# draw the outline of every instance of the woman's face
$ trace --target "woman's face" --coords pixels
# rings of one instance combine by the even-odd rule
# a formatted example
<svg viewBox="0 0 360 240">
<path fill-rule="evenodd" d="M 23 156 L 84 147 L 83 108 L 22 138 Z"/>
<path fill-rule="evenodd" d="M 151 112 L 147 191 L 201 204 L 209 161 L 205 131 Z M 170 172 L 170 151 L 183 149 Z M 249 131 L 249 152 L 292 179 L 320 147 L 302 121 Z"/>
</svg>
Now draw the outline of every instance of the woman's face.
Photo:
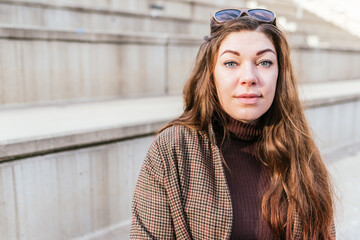
<svg viewBox="0 0 360 240">
<path fill-rule="evenodd" d="M 227 114 L 236 119 L 245 122 L 256 122 L 270 107 L 274 98 L 278 74 L 278 69 L 277 56 L 275 48 L 271 41 L 263 33 L 252 31 L 231 32 L 223 41 L 220 46 L 214 72 L 214 78 L 218 96 L 221 105 Z"/>
</svg>

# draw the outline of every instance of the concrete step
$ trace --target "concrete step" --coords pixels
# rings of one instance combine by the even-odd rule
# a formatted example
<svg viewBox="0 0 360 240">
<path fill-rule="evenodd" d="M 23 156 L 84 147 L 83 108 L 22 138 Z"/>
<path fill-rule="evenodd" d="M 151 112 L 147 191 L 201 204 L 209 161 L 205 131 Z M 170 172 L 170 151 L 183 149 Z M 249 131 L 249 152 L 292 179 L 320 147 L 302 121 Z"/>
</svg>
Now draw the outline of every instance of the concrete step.
<svg viewBox="0 0 360 240">
<path fill-rule="evenodd" d="M 314 47 L 321 47 L 344 48 L 352 47 L 355 49 L 359 49 L 360 47 L 360 42 L 358 38 L 351 38 L 345 37 L 345 38 L 340 35 L 332 34 L 332 36 L 330 37 L 325 37 L 320 34 L 316 33 L 313 33 L 296 31 L 290 34 L 288 34 L 289 41 L 291 46 L 304 45 L 306 45 Z"/>
<path fill-rule="evenodd" d="M 203 40 L 200 35 L 186 35 L 101 31 L 81 31 L 28 27 L 0 26 L 0 47 L 1 51 L 0 62 L 3 67 L 1 72 L 0 85 L 1 96 L 0 106 L 86 100 L 106 99 L 120 97 L 141 97 L 172 94 L 180 94 L 194 63 L 197 51 Z M 354 48 L 321 46 L 310 47 L 306 45 L 293 44 L 292 55 L 296 72 L 302 82 L 336 81 L 342 79 L 354 79 L 360 77 L 359 60 L 360 50 Z"/>
<path fill-rule="evenodd" d="M 298 10 L 296 4 L 291 1 L 259 1 L 260 6 L 273 10 L 276 14 L 280 25 L 285 21 L 289 24 L 296 23 L 296 32 L 307 35 L 312 34 L 318 35 L 322 38 L 327 39 L 331 39 L 333 38 L 338 40 L 344 39 L 353 40 L 358 42 L 360 41 L 359 37 L 339 27 L 332 23 L 306 10 L 307 9 Z"/>
<path fill-rule="evenodd" d="M 3 90 L 1 105 L 23 104 L 62 101 L 99 99 L 104 98 L 160 95 L 181 93 L 183 85 L 192 67 L 197 50 L 202 41 L 200 36 L 135 33 L 123 33 L 63 30 L 40 28 L 19 28 L 1 26 L 0 31 L 0 38 L 3 58 L 1 61 L 4 67 L 0 84 Z M 293 47 L 293 56 L 295 69 L 303 82 L 338 80 L 343 78 L 352 79 L 360 77 L 360 69 L 356 67 L 359 63 L 358 55 L 360 51 L 355 49 L 317 48 L 299 45 Z M 320 67 L 313 69 L 316 63 Z M 308 72 L 309 67 L 314 70 Z"/>
<path fill-rule="evenodd" d="M 126 4 L 122 7 L 105 2 L 96 6 L 94 2 L 87 3 L 79 2 L 60 1 L 56 2 L 34 0 L 32 1 L 0 1 L 0 23 L 9 24 L 20 26 L 26 25 L 31 26 L 40 26 L 56 28 L 93 29 L 125 31 L 195 34 L 207 35 L 209 28 L 209 20 L 212 14 L 220 8 L 232 7 L 226 1 L 220 6 L 213 3 L 209 4 L 186 1 L 160 1 L 155 3 L 151 3 L 147 1 L 139 1 L 133 5 L 139 7 L 136 9 L 128 8 Z M 267 3 L 277 14 L 280 23 L 285 21 L 289 22 L 283 26 L 291 32 L 292 24 L 296 23 L 298 32 L 305 34 L 317 34 L 324 38 L 334 37 L 339 40 L 344 39 L 355 39 L 355 37 L 347 32 L 316 16 L 308 17 L 305 13 L 300 20 L 293 11 L 294 6 L 286 4 L 291 7 L 291 11 L 278 7 L 279 3 L 273 4 Z M 163 10 L 158 10 L 158 14 L 154 14 L 152 6 Z"/>
<path fill-rule="evenodd" d="M 189 9 L 182 10 L 180 6 L 172 6 L 169 14 L 154 15 L 149 7 L 145 10 L 141 8 L 132 10 L 126 9 L 126 7 L 118 9 L 79 5 L 74 2 L 71 4 L 53 3 L 55 2 L 42 3 L 38 1 L 0 1 L 0 23 L 21 26 L 40 26 L 54 28 L 92 29 L 101 30 L 133 31 L 140 32 L 164 32 L 193 33 L 197 31 L 196 24 L 189 24 L 190 16 L 186 13 L 191 13 Z M 181 12 L 185 14 L 179 14 L 179 8 Z"/>
<path fill-rule="evenodd" d="M 314 132 L 314 136 L 320 150 L 326 158 L 336 158 L 338 153 L 346 151 L 352 147 L 359 148 L 360 146 L 360 94 L 360 80 L 353 80 L 351 81 L 342 81 L 322 83 L 305 84 L 301 86 L 300 91 L 303 97 L 303 103 L 307 108 L 306 113 L 312 128 Z"/>
<path fill-rule="evenodd" d="M 2 52 L 0 59 L 3 69 L 0 81 L 1 97 L 1 105 L 62 101 L 98 99 L 120 97 L 140 97 L 179 93 L 194 61 L 197 50 L 202 42 L 202 38 L 195 39 L 191 37 L 171 36 L 164 34 L 130 33 L 95 32 L 59 30 L 39 28 L 26 28 L 0 27 L 0 47 Z"/>
<path fill-rule="evenodd" d="M 106 142 L 118 139 L 149 134 L 153 132 L 163 124 L 179 115 L 182 111 L 182 98 L 178 95 L 161 97 L 129 99 L 122 99 L 107 101 L 66 104 L 17 108 L 3 108 L 0 112 L 0 159 L 4 160 L 19 156 L 30 155 L 39 152 L 46 152 L 73 146 L 89 145 L 100 142 Z M 350 81 L 343 81 L 300 85 L 300 91 L 303 102 L 309 111 L 318 111 L 318 109 L 328 107 L 332 108 L 337 105 L 349 102 L 353 104 L 360 101 L 360 79 Z M 360 121 L 360 115 L 356 117 L 349 117 L 350 125 L 346 128 L 356 129 L 357 136 L 354 131 L 346 142 L 353 140 L 360 141 L 360 128 L 350 128 L 354 126 L 358 126 L 357 122 Z M 315 127 L 323 127 L 323 125 L 316 126 L 315 122 L 323 122 L 320 118 L 329 118 L 329 114 L 312 120 Z M 351 112 L 345 114 L 360 114 L 360 105 L 351 105 L 358 109 Z M 324 147 L 339 147 L 334 141 Z M 342 119 L 347 117 L 342 114 L 338 114 Z M 346 108 L 338 111 L 346 111 Z M 309 115 L 315 116 L 315 112 Z"/>
<path fill-rule="evenodd" d="M 2 133 L 0 137 L 0 157 L 1 161 L 42 152 L 44 153 L 58 149 L 70 148 L 73 146 L 84 146 L 104 142 L 110 142 L 120 139 L 133 138 L 137 136 L 149 135 L 158 130 L 161 126 L 181 113 L 182 109 L 182 100 L 180 96 L 173 96 L 146 98 L 126 99 L 81 103 L 66 104 L 43 106 L 20 108 L 10 108 L 0 110 L 0 130 Z"/>
</svg>

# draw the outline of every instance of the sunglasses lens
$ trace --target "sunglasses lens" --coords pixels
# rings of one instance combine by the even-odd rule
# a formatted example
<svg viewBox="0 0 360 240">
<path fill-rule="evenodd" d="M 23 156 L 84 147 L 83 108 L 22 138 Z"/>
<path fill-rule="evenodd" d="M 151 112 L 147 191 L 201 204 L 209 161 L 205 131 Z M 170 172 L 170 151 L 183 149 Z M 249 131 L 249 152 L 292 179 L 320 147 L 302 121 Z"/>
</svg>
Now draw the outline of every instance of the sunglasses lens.
<svg viewBox="0 0 360 240">
<path fill-rule="evenodd" d="M 240 16 L 241 12 L 241 11 L 234 9 L 229 9 L 225 10 L 222 10 L 218 12 L 214 15 L 215 20 L 219 22 L 222 22 L 238 18 Z"/>
<path fill-rule="evenodd" d="M 273 21 L 275 17 L 274 13 L 273 13 L 270 11 L 262 9 L 253 9 L 248 11 L 249 15 L 250 15 L 254 18 L 260 21 L 267 22 L 271 22 Z"/>
</svg>

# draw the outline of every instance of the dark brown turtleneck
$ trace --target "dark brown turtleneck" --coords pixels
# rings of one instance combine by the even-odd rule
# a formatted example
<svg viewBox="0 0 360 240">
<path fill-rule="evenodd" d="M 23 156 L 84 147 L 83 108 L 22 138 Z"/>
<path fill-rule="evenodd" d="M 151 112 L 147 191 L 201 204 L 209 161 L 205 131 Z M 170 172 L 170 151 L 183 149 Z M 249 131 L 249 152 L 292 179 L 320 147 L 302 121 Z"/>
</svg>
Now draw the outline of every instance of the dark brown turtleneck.
<svg viewBox="0 0 360 240">
<path fill-rule="evenodd" d="M 230 171 L 225 167 L 225 172 L 231 196 L 233 209 L 233 223 L 231 239 L 242 239 L 246 240 L 255 239 L 267 240 L 276 238 L 272 231 L 264 219 L 261 213 L 261 203 L 263 194 L 269 181 L 269 175 L 263 163 L 256 157 L 257 143 L 261 134 L 262 127 L 255 124 L 249 124 L 238 121 L 228 116 L 228 122 L 227 126 L 230 136 L 221 147 L 223 133 L 222 126 L 214 122 L 214 128 L 218 145 L 221 151 L 225 161 L 229 167 Z"/>
</svg>

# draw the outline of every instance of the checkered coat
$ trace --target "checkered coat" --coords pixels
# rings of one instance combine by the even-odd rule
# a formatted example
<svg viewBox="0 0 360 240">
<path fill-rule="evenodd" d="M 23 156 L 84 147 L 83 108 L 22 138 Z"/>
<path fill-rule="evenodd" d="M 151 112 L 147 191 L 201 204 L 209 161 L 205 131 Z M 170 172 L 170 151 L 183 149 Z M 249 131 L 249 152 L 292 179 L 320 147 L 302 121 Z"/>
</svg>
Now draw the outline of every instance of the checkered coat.
<svg viewBox="0 0 360 240">
<path fill-rule="evenodd" d="M 231 233 L 233 216 L 231 199 L 222 162 L 222 157 L 220 151 L 215 142 L 215 136 L 212 129 L 210 139 L 207 134 L 178 125 L 166 129 L 157 136 L 151 146 L 141 169 L 134 195 L 132 206 L 132 221 L 130 239 L 200 239 L 228 239 Z M 300 239 L 301 232 L 299 223 L 296 218 L 294 223 L 295 233 L 294 239 Z"/>
</svg>

